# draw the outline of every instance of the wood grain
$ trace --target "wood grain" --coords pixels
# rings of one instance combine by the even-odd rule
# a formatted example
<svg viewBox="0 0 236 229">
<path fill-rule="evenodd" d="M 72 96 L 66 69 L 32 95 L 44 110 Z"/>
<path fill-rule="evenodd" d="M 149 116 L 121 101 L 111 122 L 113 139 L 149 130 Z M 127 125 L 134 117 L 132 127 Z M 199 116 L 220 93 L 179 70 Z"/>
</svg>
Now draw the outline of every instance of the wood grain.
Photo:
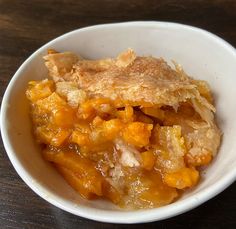
<svg viewBox="0 0 236 229">
<path fill-rule="evenodd" d="M 14 73 L 24 60 L 33 52 L 45 43 L 54 38 L 67 32 L 82 27 L 102 23 L 106 23 L 136 20 L 151 20 L 170 21 L 188 24 L 200 27 L 210 31 L 220 36 L 236 47 L 236 0 L 162 0 L 115 0 L 63 0 L 59 1 L 53 0 L 34 0 L 30 1 L 16 0 L 0 0 L 0 96 L 1 100 L 7 85 Z M 171 219 L 142 225 L 115 225 L 99 223 L 84 219 L 65 212 L 49 204 L 31 191 L 19 177 L 13 168 L 5 152 L 2 142 L 0 142 L 0 228 L 30 229 L 45 228 L 66 228 L 70 229 L 77 228 L 178 228 L 236 228 L 236 184 L 231 185 L 229 188 L 219 195 L 196 209 Z"/>
</svg>

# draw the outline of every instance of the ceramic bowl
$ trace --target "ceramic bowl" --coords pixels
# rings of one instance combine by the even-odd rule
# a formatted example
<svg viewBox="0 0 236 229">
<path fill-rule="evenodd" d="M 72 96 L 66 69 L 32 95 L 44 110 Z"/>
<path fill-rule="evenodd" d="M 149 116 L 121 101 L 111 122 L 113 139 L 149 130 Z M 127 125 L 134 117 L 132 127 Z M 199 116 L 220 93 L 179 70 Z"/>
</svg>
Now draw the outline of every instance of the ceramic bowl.
<svg viewBox="0 0 236 229">
<path fill-rule="evenodd" d="M 201 29 L 180 24 L 165 22 L 129 22 L 125 23 L 98 25 L 76 30 L 61 36 L 48 43 L 35 52 L 22 64 L 13 77 L 8 86 L 3 99 L 1 109 L 1 130 L 3 142 L 8 155 L 16 171 L 29 187 L 40 196 L 52 204 L 64 210 L 79 216 L 99 221 L 117 223 L 137 223 L 155 221 L 171 217 L 190 210 L 215 196 L 229 186 L 236 179 L 236 143 L 235 139 L 236 133 L 236 124 L 235 120 L 236 112 L 235 100 L 236 96 L 235 84 L 236 70 L 236 51 L 231 45 L 215 35 Z M 145 210 L 125 211 L 104 200 L 88 201 L 81 198 L 64 180 L 54 169 L 51 165 L 41 158 L 38 146 L 35 142 L 31 132 L 31 123 L 29 117 L 29 107 L 25 95 L 28 80 L 39 80 L 47 77 L 47 72 L 42 58 L 46 53 L 47 49 L 51 48 L 61 51 L 72 51 L 86 58 L 94 59 L 115 56 L 128 47 L 132 48 L 140 55 L 151 55 L 157 57 L 162 57 L 168 61 L 174 60 L 181 64 L 187 73 L 197 79 L 202 79 L 208 81 L 212 89 L 216 104 L 218 123 L 223 133 L 223 140 L 218 154 L 211 165 L 203 172 L 201 182 L 193 189 L 185 193 L 182 197 L 172 204 L 158 208 Z"/>
</svg>

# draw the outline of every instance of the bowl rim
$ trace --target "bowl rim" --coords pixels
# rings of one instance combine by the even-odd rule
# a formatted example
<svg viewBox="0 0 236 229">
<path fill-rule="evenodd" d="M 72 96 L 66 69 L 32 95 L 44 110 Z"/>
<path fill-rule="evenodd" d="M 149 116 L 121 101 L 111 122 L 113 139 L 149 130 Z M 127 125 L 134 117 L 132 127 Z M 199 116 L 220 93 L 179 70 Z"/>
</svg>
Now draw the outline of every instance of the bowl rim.
<svg viewBox="0 0 236 229">
<path fill-rule="evenodd" d="M 188 25 L 178 23 L 161 21 L 128 21 L 130 22 L 112 23 L 95 25 L 73 30 L 73 31 L 64 34 L 50 41 L 38 49 L 26 59 L 13 76 L 7 87 L 2 100 L 0 121 L 1 133 L 4 147 L 11 162 L 16 171 L 23 181 L 38 195 L 53 205 L 73 214 L 79 216 L 89 219 L 109 223 L 144 223 L 166 219 L 181 214 L 198 206 L 220 193 L 236 180 L 236 168 L 227 173 L 224 177 L 220 179 L 202 192 L 198 193 L 191 197 L 187 197 L 186 199 L 158 208 L 142 210 L 128 211 L 114 211 L 98 209 L 84 206 L 77 206 L 76 209 L 70 208 L 70 204 L 67 206 L 59 196 L 53 195 L 49 197 L 43 193 L 47 193 L 47 189 L 39 184 L 34 182 L 32 177 L 24 168 L 18 160 L 11 144 L 5 122 L 8 106 L 8 102 L 11 92 L 11 90 L 16 80 L 34 57 L 43 50 L 51 45 L 58 40 L 65 39 L 75 33 L 84 31 L 95 30 L 108 27 L 113 27 L 113 28 L 122 26 L 127 27 L 134 26 L 138 27 L 142 26 L 147 27 L 181 29 L 188 30 L 197 32 L 201 35 L 215 40 L 218 44 L 222 46 L 236 58 L 236 51 L 234 47 L 224 40 L 216 35 L 203 29 Z"/>
</svg>

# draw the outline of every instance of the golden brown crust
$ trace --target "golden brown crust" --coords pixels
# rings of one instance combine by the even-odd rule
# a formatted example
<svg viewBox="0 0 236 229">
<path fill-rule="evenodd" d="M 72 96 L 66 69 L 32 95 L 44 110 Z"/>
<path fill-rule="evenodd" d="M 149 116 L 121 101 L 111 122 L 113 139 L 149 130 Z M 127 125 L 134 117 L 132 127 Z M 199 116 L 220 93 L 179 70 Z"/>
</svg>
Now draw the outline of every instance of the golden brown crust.
<svg viewBox="0 0 236 229">
<path fill-rule="evenodd" d="M 197 104 L 209 110 L 209 114 L 215 109 L 204 96 L 199 89 L 201 85 L 194 80 L 187 76 L 180 67 L 176 64 L 176 70 L 172 69 L 162 58 L 146 57 L 136 57 L 135 53 L 130 49 L 129 49 L 121 54 L 115 59 L 107 59 L 94 61 L 90 60 L 76 59 L 74 54 L 70 53 L 63 53 L 48 55 L 45 58 L 49 73 L 56 80 L 76 82 L 80 88 L 84 90 L 89 96 L 101 96 L 109 98 L 113 100 L 130 101 L 142 106 L 145 104 L 154 104 L 158 106 L 167 105 L 175 107 L 178 107 L 179 103 L 187 101 L 192 101 L 195 105 L 197 100 Z M 212 123 L 212 115 L 209 115 L 208 120 L 205 115 L 204 119 L 209 123 Z M 64 63 L 65 58 L 67 60 L 64 67 L 60 64 Z M 204 84 L 204 89 L 208 87 Z M 68 63 L 70 59 L 72 63 Z"/>
<path fill-rule="evenodd" d="M 79 57 L 77 55 L 70 52 L 58 53 L 50 53 L 49 51 L 49 54 L 45 56 L 44 55 L 45 63 L 46 67 L 48 68 L 49 74 L 54 80 L 55 81 L 59 81 L 63 75 L 65 77 L 66 74 L 70 72 L 74 64 L 78 61 Z"/>
</svg>

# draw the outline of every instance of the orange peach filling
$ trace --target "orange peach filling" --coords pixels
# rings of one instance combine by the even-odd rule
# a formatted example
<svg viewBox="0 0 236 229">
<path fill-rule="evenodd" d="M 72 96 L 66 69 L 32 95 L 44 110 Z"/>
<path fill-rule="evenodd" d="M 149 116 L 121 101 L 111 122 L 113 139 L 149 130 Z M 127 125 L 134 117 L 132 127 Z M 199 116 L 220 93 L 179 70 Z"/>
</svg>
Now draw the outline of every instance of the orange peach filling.
<svg viewBox="0 0 236 229">
<path fill-rule="evenodd" d="M 84 97 L 78 106 L 71 106 L 67 97 L 57 93 L 54 81 L 48 80 L 30 82 L 26 94 L 31 104 L 31 116 L 33 121 L 34 133 L 37 140 L 43 147 L 42 154 L 44 159 L 53 163 L 55 167 L 68 183 L 85 198 L 89 199 L 105 197 L 121 207 L 134 208 L 148 208 L 161 206 L 173 202 L 180 194 L 179 190 L 190 188 L 196 185 L 199 179 L 199 173 L 196 167 L 210 163 L 212 157 L 211 153 L 203 148 L 203 154 L 190 155 L 186 140 L 182 135 L 182 130 L 178 122 L 182 113 L 192 116 L 196 115 L 194 110 L 190 108 L 187 103 L 182 105 L 179 112 L 175 113 L 167 107 L 156 107 L 149 104 L 141 103 L 137 105 L 127 101 L 123 103 L 105 98 L 88 98 L 82 93 Z"/>
</svg>

